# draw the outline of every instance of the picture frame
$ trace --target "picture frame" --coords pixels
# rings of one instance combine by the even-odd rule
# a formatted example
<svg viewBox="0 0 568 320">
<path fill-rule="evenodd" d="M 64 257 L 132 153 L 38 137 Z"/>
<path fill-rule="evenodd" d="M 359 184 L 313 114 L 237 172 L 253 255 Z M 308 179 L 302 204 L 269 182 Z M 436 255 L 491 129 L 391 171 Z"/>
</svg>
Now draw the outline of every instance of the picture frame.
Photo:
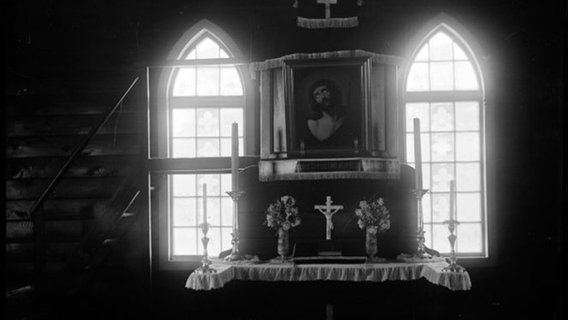
<svg viewBox="0 0 568 320">
<path fill-rule="evenodd" d="M 335 157 L 362 155 L 366 154 L 368 123 L 368 117 L 370 113 L 370 74 L 371 62 L 368 57 L 352 57 L 354 58 L 307 60 L 292 60 L 284 61 L 283 68 L 284 73 L 285 103 L 288 114 L 286 124 L 288 155 L 298 157 L 325 157 L 331 155 Z M 323 94 L 318 90 L 323 90 L 324 98 L 316 95 Z M 316 99 L 325 99 L 319 104 Z"/>
</svg>

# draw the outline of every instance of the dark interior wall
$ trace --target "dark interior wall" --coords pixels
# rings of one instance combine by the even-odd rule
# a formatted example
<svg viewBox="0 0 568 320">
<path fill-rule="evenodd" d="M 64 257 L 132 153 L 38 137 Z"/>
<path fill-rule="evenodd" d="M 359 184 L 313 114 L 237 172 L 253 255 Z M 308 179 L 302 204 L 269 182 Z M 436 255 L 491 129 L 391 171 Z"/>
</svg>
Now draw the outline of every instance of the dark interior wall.
<svg viewBox="0 0 568 320">
<path fill-rule="evenodd" d="M 292 53 L 358 49 L 405 57 L 416 33 L 432 18 L 443 12 L 460 22 L 473 37 L 477 56 L 484 70 L 487 89 L 487 117 L 488 209 L 492 259 L 489 265 L 468 265 L 473 283 L 471 310 L 478 306 L 492 315 L 513 314 L 525 317 L 558 318 L 562 296 L 559 291 L 565 283 L 562 266 L 565 219 L 562 215 L 565 178 L 562 165 L 563 149 L 563 109 L 566 2 L 515 1 L 509 0 L 465 1 L 365 1 L 361 11 L 359 28 L 346 29 L 310 30 L 295 27 L 295 11 L 290 0 L 268 1 L 133 1 L 8 1 L 5 12 L 7 28 L 5 73 L 6 119 L 8 129 L 22 105 L 12 102 L 23 97 L 57 97 L 49 100 L 52 109 L 84 110 L 114 102 L 133 78 L 144 74 L 144 67 L 161 62 L 178 39 L 189 27 L 206 17 L 233 37 L 248 61 L 260 61 Z M 37 154 L 20 154 L 12 144 L 9 130 L 7 147 L 8 163 L 15 153 L 18 161 L 36 161 Z M 13 171 L 6 171 L 7 203 L 13 200 L 11 190 L 23 182 Z M 185 274 L 159 274 L 166 279 L 157 287 L 164 295 L 173 279 L 184 280 Z M 25 105 L 32 113 L 42 109 L 45 100 L 33 100 Z M 127 152 L 113 151 L 112 155 L 127 163 L 136 149 Z M 135 113 L 145 108 L 142 103 L 131 106 Z M 48 178 L 55 173 L 49 173 L 41 177 Z M 8 221 L 12 211 L 6 210 Z"/>
</svg>

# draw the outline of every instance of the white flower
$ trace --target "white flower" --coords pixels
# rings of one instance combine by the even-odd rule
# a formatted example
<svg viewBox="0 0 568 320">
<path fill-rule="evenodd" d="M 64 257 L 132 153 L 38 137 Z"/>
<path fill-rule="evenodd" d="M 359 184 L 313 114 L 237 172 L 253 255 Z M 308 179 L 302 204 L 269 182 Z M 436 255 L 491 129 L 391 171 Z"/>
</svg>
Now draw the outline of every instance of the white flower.
<svg viewBox="0 0 568 320">
<path fill-rule="evenodd" d="M 378 227 L 376 226 L 369 226 L 368 228 L 367 226 L 367 231 L 368 229 L 369 233 L 373 234 L 377 234 L 378 230 Z"/>
<path fill-rule="evenodd" d="M 378 198 L 372 202 L 362 201 L 359 202 L 359 208 L 355 208 L 355 214 L 358 218 L 357 224 L 361 229 L 368 228 L 374 228 L 371 231 L 375 233 L 379 232 L 383 232 L 390 229 L 390 216 L 388 210 L 384 204 L 384 198 Z"/>
<path fill-rule="evenodd" d="M 301 222 L 301 220 L 298 213 L 298 209 L 295 205 L 296 201 L 292 196 L 288 195 L 284 195 L 277 200 L 273 203 L 269 205 L 266 211 L 266 218 L 265 225 L 271 228 L 277 228 L 281 227 L 285 230 L 289 230 L 290 228 L 298 226 Z"/>
</svg>

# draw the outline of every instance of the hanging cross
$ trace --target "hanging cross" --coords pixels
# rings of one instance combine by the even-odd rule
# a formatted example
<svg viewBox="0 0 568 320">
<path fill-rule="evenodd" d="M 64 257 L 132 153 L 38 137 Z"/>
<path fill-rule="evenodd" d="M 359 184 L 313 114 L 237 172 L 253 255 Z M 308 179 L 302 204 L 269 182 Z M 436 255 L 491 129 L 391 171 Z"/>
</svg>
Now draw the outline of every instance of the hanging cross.
<svg viewBox="0 0 568 320">
<path fill-rule="evenodd" d="M 318 210 L 321 213 L 325 215 L 326 219 L 326 240 L 331 240 L 331 231 L 333 228 L 332 216 L 339 211 L 343 209 L 343 205 L 332 205 L 333 201 L 331 200 L 331 196 L 327 196 L 325 205 L 316 205 L 315 204 L 314 209 Z"/>
<path fill-rule="evenodd" d="M 331 9 L 330 5 L 333 4 L 337 4 L 337 0 L 317 0 L 317 3 L 320 4 L 324 4 L 325 6 L 325 18 L 328 19 L 331 17 L 330 9 Z"/>
</svg>

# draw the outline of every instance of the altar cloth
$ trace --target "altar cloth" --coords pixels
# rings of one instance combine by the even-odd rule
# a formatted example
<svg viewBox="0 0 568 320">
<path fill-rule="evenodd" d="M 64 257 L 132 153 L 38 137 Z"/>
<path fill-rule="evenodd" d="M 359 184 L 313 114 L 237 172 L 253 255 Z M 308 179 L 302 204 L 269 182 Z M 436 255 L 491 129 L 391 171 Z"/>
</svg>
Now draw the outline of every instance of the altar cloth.
<svg viewBox="0 0 568 320">
<path fill-rule="evenodd" d="M 471 281 L 468 272 L 442 272 L 442 268 L 449 266 L 447 262 L 416 263 L 394 262 L 351 264 L 305 264 L 281 263 L 232 264 L 228 262 L 215 262 L 210 266 L 217 272 L 204 274 L 197 272 L 191 273 L 186 282 L 186 288 L 196 290 L 209 290 L 222 288 L 226 284 L 233 280 L 266 281 L 316 281 L 320 280 L 361 282 L 366 281 L 376 282 L 393 281 L 406 281 L 424 278 L 434 284 L 443 286 L 453 291 L 463 291 L 471 289 Z"/>
</svg>

